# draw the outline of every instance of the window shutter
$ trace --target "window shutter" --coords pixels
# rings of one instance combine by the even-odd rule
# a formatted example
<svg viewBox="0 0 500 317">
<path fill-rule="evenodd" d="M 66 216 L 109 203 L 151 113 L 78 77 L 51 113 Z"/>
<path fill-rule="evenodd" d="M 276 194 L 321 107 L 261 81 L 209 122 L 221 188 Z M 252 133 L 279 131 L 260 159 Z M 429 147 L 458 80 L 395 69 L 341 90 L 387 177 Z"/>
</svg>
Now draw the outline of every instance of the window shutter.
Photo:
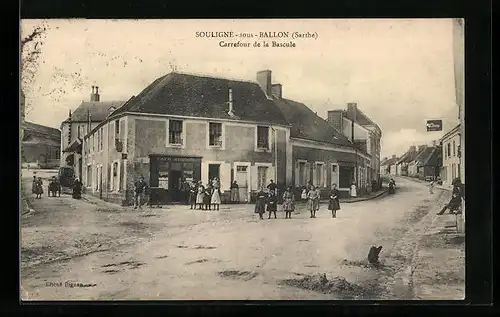
<svg viewBox="0 0 500 317">
<path fill-rule="evenodd" d="M 231 165 L 228 163 L 222 163 L 220 167 L 220 189 L 222 193 L 225 190 L 229 190 L 230 186 L 231 176 Z"/>
<path fill-rule="evenodd" d="M 258 183 L 257 170 L 257 166 L 253 165 L 251 166 L 250 167 L 250 178 L 251 186 L 250 190 L 258 190 Z"/>
<path fill-rule="evenodd" d="M 295 171 L 294 175 L 295 179 L 295 186 L 298 187 L 302 184 L 299 184 L 300 180 L 300 165 L 298 161 L 296 162 L 295 163 Z"/>
<path fill-rule="evenodd" d="M 307 183 L 311 181 L 311 165 L 308 161 L 305 165 L 305 170 L 304 168 L 305 175 L 304 179 L 306 180 L 306 184 Z"/>
<path fill-rule="evenodd" d="M 322 166 L 323 170 L 322 172 L 323 176 L 323 184 L 320 184 L 324 187 L 327 187 L 328 184 L 327 179 L 327 165 L 324 165 Z"/>
</svg>

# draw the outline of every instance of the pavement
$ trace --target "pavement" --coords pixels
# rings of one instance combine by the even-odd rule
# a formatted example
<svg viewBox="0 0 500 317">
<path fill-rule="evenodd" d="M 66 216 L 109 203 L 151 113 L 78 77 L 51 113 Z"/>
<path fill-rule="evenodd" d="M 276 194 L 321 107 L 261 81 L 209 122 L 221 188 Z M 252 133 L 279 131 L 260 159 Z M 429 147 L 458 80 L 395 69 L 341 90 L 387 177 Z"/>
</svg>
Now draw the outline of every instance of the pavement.
<svg viewBox="0 0 500 317">
<path fill-rule="evenodd" d="M 222 205 L 220 211 L 191 210 L 186 206 L 168 206 L 164 208 L 146 208 L 140 211 L 90 199 L 74 200 L 69 195 L 33 200 L 35 213 L 21 219 L 21 296 L 23 300 L 97 299 L 196 299 L 201 300 L 250 299 L 402 299 L 408 296 L 406 290 L 394 280 L 414 259 L 416 245 L 440 206 L 448 199 L 446 192 L 436 191 L 432 196 L 422 184 L 401 180 L 395 195 L 387 195 L 353 204 L 343 203 L 334 220 L 323 203 L 316 219 L 310 219 L 308 213 L 301 206 L 292 219 L 284 219 L 283 212 L 278 212 L 278 219 L 259 220 L 253 212 L 253 205 Z M 314 274 L 323 274 L 329 280 L 339 282 L 327 290 L 305 285 L 304 281 Z M 383 245 L 380 257 L 381 265 L 374 268 L 365 263 L 369 247 Z M 302 280 L 301 287 L 288 281 Z M 26 191 L 31 192 L 29 181 Z"/>
<path fill-rule="evenodd" d="M 463 300 L 465 297 L 465 234 L 460 232 L 459 227 L 460 219 L 455 215 L 446 213 L 443 215 L 430 217 L 431 222 L 424 233 L 419 239 L 415 249 L 411 266 L 406 274 L 410 276 L 410 280 L 412 285 L 412 298 L 418 300 Z M 434 188 L 450 192 L 449 186 L 438 186 Z M 416 182 L 424 182 L 419 180 L 415 180 L 411 178 L 404 178 Z"/>
</svg>

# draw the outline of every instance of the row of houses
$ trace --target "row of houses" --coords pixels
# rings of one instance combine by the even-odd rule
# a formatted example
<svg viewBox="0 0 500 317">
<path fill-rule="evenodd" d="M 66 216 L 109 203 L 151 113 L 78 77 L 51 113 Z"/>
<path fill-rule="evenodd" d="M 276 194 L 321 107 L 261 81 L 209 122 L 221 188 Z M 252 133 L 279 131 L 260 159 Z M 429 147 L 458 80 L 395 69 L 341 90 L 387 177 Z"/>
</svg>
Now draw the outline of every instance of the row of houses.
<svg viewBox="0 0 500 317">
<path fill-rule="evenodd" d="M 220 179 L 223 196 L 228 194 L 232 181 L 238 181 L 241 201 L 250 201 L 253 193 L 274 180 L 279 187 L 292 186 L 298 191 L 309 182 L 320 187 L 325 196 L 332 182 L 338 184 L 342 194 L 347 195 L 351 185 L 355 183 L 361 191 L 371 190 L 371 185 L 379 183 L 381 129 L 359 109 L 355 103 L 349 103 L 346 109 L 329 110 L 327 119 L 323 119 L 303 103 L 284 98 L 282 84 L 273 84 L 271 70 L 257 72 L 256 81 L 245 81 L 173 72 L 157 79 L 136 96 L 132 96 L 128 101 L 101 102 L 98 87 L 92 87 L 91 102 L 84 102 L 62 123 L 61 164 L 73 167 L 88 192 L 106 200 L 130 204 L 135 181 L 141 176 L 152 186 L 165 192 L 170 201 L 180 201 L 183 181 L 200 180 L 205 184 L 215 176 Z"/>
<path fill-rule="evenodd" d="M 462 153 L 461 148 L 460 123 L 444 135 L 438 142 L 434 141 L 432 146 L 423 145 L 419 146 L 410 146 L 409 150 L 400 157 L 394 155 L 390 158 L 384 158 L 381 163 L 381 169 L 380 173 L 384 175 L 417 177 L 424 180 L 435 180 L 439 178 L 445 185 L 450 185 L 454 179 L 461 176 L 461 159 Z"/>
<path fill-rule="evenodd" d="M 381 168 L 380 172 L 382 175 L 415 177 L 424 180 L 436 180 L 440 175 L 440 170 L 442 163 L 441 146 L 436 144 L 438 142 L 434 142 L 431 146 L 426 145 L 414 146 L 410 146 L 408 150 L 398 158 L 395 154 L 390 158 L 384 158 L 381 163 Z"/>
<path fill-rule="evenodd" d="M 50 169 L 59 167 L 60 161 L 60 150 L 61 134 L 60 130 L 42 125 L 22 120 L 21 125 L 22 130 L 21 145 L 21 161 L 22 167 L 27 167 L 46 168 Z"/>
</svg>

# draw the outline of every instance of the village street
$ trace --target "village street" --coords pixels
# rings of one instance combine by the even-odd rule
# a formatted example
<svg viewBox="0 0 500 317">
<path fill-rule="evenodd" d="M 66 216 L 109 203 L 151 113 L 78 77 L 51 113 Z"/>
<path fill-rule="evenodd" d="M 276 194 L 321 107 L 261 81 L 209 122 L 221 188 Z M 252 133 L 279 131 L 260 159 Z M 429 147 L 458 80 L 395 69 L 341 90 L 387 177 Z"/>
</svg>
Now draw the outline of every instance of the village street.
<svg viewBox="0 0 500 317">
<path fill-rule="evenodd" d="M 110 204 L 95 199 L 76 201 L 66 194 L 60 198 L 49 198 L 45 195 L 41 200 L 31 200 L 35 213 L 21 219 L 21 296 L 23 300 L 92 299 L 96 300 L 131 299 L 257 300 L 272 299 L 411 299 L 413 295 L 404 274 L 414 255 L 416 243 L 435 218 L 435 213 L 449 198 L 449 193 L 437 189 L 432 196 L 424 184 L 397 178 L 397 194 L 362 202 L 342 204 L 337 218 L 333 219 L 323 203 L 316 219 L 311 219 L 303 207 L 292 219 L 285 219 L 282 212 L 278 213 L 278 219 L 261 220 L 254 214 L 252 205 L 222 205 L 220 212 L 192 210 L 185 206 L 170 206 L 160 209 L 146 209 L 139 211 Z M 327 293 L 290 286 L 297 279 L 304 279 L 308 274 L 324 274 L 329 280 L 337 281 L 336 289 Z M 370 246 L 383 246 L 380 256 L 381 265 L 377 269 L 364 264 Z M 30 174 L 25 174 L 23 179 L 29 183 Z M 82 283 L 81 287 L 70 283 Z"/>
</svg>

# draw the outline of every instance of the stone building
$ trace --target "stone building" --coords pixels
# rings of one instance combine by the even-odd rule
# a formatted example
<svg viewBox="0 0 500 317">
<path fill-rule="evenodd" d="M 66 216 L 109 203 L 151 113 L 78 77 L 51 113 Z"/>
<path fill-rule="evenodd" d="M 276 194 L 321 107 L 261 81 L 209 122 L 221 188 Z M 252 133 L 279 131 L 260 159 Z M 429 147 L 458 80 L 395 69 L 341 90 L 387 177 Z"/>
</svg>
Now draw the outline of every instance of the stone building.
<svg viewBox="0 0 500 317">
<path fill-rule="evenodd" d="M 461 177 L 461 156 L 462 152 L 460 142 L 461 141 L 460 134 L 460 124 L 449 131 L 441 138 L 442 150 L 442 159 L 443 163 L 441 169 L 440 177 L 445 185 L 451 185 L 454 178 Z"/>
<path fill-rule="evenodd" d="M 23 132 L 21 144 L 22 148 L 21 162 L 23 166 L 46 168 L 59 168 L 61 131 L 57 129 L 29 122 L 23 120 L 22 125 Z"/>
</svg>

